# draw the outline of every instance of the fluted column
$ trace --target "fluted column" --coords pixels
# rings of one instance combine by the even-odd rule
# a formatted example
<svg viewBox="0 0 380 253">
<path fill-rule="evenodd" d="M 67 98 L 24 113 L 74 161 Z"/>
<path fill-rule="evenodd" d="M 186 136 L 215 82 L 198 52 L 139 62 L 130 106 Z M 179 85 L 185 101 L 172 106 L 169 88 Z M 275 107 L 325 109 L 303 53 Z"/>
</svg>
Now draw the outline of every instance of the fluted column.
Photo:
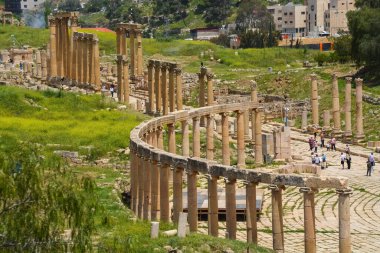
<svg viewBox="0 0 380 253">
<path fill-rule="evenodd" d="M 162 164 L 160 172 L 160 219 L 165 222 L 169 222 L 170 221 L 170 217 L 169 196 L 169 172 L 170 168 L 168 164 Z"/>
<path fill-rule="evenodd" d="M 282 201 L 282 194 L 283 186 L 271 185 L 268 187 L 271 189 L 272 193 L 272 224 L 273 246 L 273 250 L 277 253 L 283 253 L 284 251 L 284 243 L 283 222 Z"/>
<path fill-rule="evenodd" d="M 352 132 L 351 109 L 351 86 L 352 78 L 350 77 L 346 77 L 345 94 L 345 131 L 344 135 L 346 139 L 350 139 L 352 136 Z"/>
<path fill-rule="evenodd" d="M 190 153 L 189 148 L 189 126 L 187 120 L 185 120 L 181 122 L 182 130 L 182 155 L 185 157 L 189 157 Z"/>
<path fill-rule="evenodd" d="M 351 253 L 351 241 L 350 218 L 350 195 L 352 194 L 352 190 L 350 189 L 344 189 L 340 190 L 336 190 L 339 195 L 338 203 L 339 223 L 339 252 L 342 253 Z"/>
<path fill-rule="evenodd" d="M 165 64 L 161 63 L 161 83 L 162 101 L 163 111 L 163 115 L 167 115 L 168 113 L 168 97 L 167 80 L 167 67 L 169 67 Z"/>
<path fill-rule="evenodd" d="M 124 92 L 123 90 L 124 86 L 123 83 L 124 79 L 123 78 L 123 64 L 122 66 L 123 56 L 121 55 L 117 55 L 117 90 L 118 88 L 117 93 L 118 100 L 121 104 L 122 103 L 124 102 L 124 98 L 123 96 Z"/>
<path fill-rule="evenodd" d="M 210 72 L 212 70 L 208 69 L 207 78 L 207 104 L 208 106 L 213 105 L 214 101 L 213 82 L 214 75 Z"/>
<path fill-rule="evenodd" d="M 256 112 L 255 132 L 256 133 L 255 140 L 255 163 L 258 164 L 262 164 L 263 162 L 262 143 L 262 119 L 263 109 L 257 109 Z"/>
<path fill-rule="evenodd" d="M 174 78 L 174 73 L 176 66 L 175 64 L 170 64 L 168 70 L 169 68 L 169 104 L 170 112 L 174 112 L 175 110 L 175 95 Z"/>
<path fill-rule="evenodd" d="M 230 157 L 229 138 L 229 126 L 228 113 L 221 113 L 222 121 L 222 150 L 223 164 L 226 165 L 230 166 Z"/>
<path fill-rule="evenodd" d="M 319 110 L 318 93 L 318 89 L 317 76 L 314 74 L 311 75 L 312 89 L 312 96 L 311 94 L 312 99 L 311 104 L 312 102 L 312 121 L 313 125 L 319 125 Z"/>
<path fill-rule="evenodd" d="M 194 117 L 193 120 L 193 157 L 200 157 L 200 118 L 198 117 Z"/>
<path fill-rule="evenodd" d="M 137 75 L 139 76 L 143 76 L 143 59 L 142 42 L 142 33 L 141 29 L 136 29 L 135 31 L 137 39 Z"/>
<path fill-rule="evenodd" d="M 362 88 L 363 80 L 359 78 L 357 78 L 356 80 L 355 78 L 356 88 L 356 141 L 359 142 L 363 141 L 364 137 L 363 122 L 363 113 L 362 94 Z"/>
<path fill-rule="evenodd" d="M 214 119 L 212 115 L 207 115 L 206 117 L 207 121 L 206 130 L 206 159 L 211 160 L 215 159 L 214 158 Z"/>
<path fill-rule="evenodd" d="M 197 195 L 197 172 L 193 171 L 189 171 L 187 175 L 188 188 L 188 192 L 187 196 L 188 200 L 188 217 L 189 227 L 191 232 L 197 232 L 198 224 L 198 216 Z"/>
<path fill-rule="evenodd" d="M 135 78 L 136 74 L 136 63 L 135 40 L 135 31 L 132 29 L 129 30 L 130 40 L 130 55 L 131 77 L 134 78 Z"/>
<path fill-rule="evenodd" d="M 312 189 L 307 187 L 303 187 L 299 189 L 302 194 L 303 192 L 304 202 L 304 228 L 305 252 L 311 253 L 315 253 L 316 251 L 316 241 L 315 220 L 315 204 L 314 200 L 315 196 L 315 191 Z"/>
<path fill-rule="evenodd" d="M 177 223 L 179 218 L 179 213 L 183 211 L 183 207 L 182 190 L 182 182 L 183 172 L 183 168 L 174 168 L 173 175 L 173 222 Z"/>
<path fill-rule="evenodd" d="M 333 108 L 334 128 L 333 132 L 337 134 L 341 132 L 341 123 L 340 112 L 339 95 L 339 91 L 337 75 L 334 73 L 332 77 L 332 86 L 333 104 Z"/>
<path fill-rule="evenodd" d="M 144 196 L 143 219 L 146 220 L 150 220 L 151 210 L 151 169 L 149 157 L 144 157 Z"/>
<path fill-rule="evenodd" d="M 213 236 L 218 237 L 218 186 L 218 182 L 217 184 L 218 177 L 210 176 L 208 178 L 208 205 L 209 203 L 208 210 L 208 234 Z"/>
<path fill-rule="evenodd" d="M 155 92 L 153 81 L 152 83 L 153 76 L 153 72 L 154 62 L 153 60 L 149 60 L 148 65 L 148 88 L 149 106 L 148 111 L 149 113 L 153 113 L 154 111 L 154 90 Z"/>
<path fill-rule="evenodd" d="M 236 179 L 226 179 L 226 228 L 228 237 L 226 238 L 231 239 L 236 239 L 236 228 L 237 224 L 236 217 Z"/>
<path fill-rule="evenodd" d="M 156 111 L 158 115 L 160 115 L 162 106 L 161 92 L 160 73 L 161 68 L 160 64 L 162 64 L 158 61 L 156 61 L 154 62 L 155 76 L 155 82 L 154 87 L 156 98 L 155 100 L 156 104 Z"/>
<path fill-rule="evenodd" d="M 123 83 L 122 81 L 123 87 L 123 93 L 124 103 L 127 105 L 129 105 L 130 85 L 129 87 L 129 68 L 128 61 L 126 56 L 123 56 L 122 64 L 123 72 L 122 70 L 123 76 Z"/>
<path fill-rule="evenodd" d="M 183 108 L 183 97 L 182 78 L 181 74 L 182 70 L 177 66 L 176 70 L 175 68 L 176 82 L 176 90 L 177 106 L 177 110 L 182 110 Z"/>
<path fill-rule="evenodd" d="M 237 167 L 240 168 L 245 168 L 245 150 L 244 131 L 244 111 L 236 111 L 237 119 Z"/>
<path fill-rule="evenodd" d="M 247 242 L 249 243 L 253 243 L 257 244 L 258 240 L 257 239 L 257 218 L 256 199 L 257 199 L 256 195 L 256 191 L 257 183 L 253 182 L 247 182 L 246 185 L 246 209 L 247 237 Z"/>
</svg>

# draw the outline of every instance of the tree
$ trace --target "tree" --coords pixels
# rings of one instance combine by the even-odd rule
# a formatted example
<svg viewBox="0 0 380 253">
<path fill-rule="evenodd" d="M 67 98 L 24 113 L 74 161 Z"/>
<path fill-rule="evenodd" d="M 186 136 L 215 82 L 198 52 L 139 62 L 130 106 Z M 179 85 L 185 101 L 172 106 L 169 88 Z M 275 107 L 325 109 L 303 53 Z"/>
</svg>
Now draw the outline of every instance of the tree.
<svg viewBox="0 0 380 253">
<path fill-rule="evenodd" d="M 380 9 L 380 5 L 379 1 L 367 1 L 363 0 L 356 3 L 361 8 L 355 11 L 351 11 L 347 14 L 350 33 L 352 37 L 352 56 L 358 64 L 363 64 L 369 68 L 374 69 L 380 66 Z"/>
<path fill-rule="evenodd" d="M 87 2 L 84 7 L 85 12 L 91 13 L 95 12 L 99 12 L 100 11 L 104 8 L 105 9 L 108 3 L 108 1 L 106 0 L 91 0 Z"/>
<path fill-rule="evenodd" d="M 81 9 L 81 5 L 79 0 L 65 0 L 59 4 L 59 10 L 66 11 L 77 11 Z"/>
<path fill-rule="evenodd" d="M 169 1 L 165 0 L 155 0 L 156 3 L 153 10 L 153 14 L 156 16 L 160 16 L 163 17 L 168 18 L 172 21 L 177 21 L 183 19 L 187 16 L 187 9 L 189 5 L 189 0 L 173 0 Z"/>
<path fill-rule="evenodd" d="M 199 4 L 196 10 L 196 13 L 201 14 L 209 27 L 218 26 L 220 26 L 225 23 L 225 20 L 230 16 L 232 12 L 231 9 L 233 4 L 233 0 L 204 0 L 202 4 Z"/>
<path fill-rule="evenodd" d="M 351 60 L 352 48 L 351 42 L 352 40 L 351 35 L 347 34 L 341 34 L 341 36 L 334 39 L 334 47 L 335 51 L 334 53 L 336 57 L 336 58 L 339 62 L 343 63 L 347 62 Z"/>
<path fill-rule="evenodd" d="M 0 136 L 0 249 L 12 252 L 51 252 L 74 251 L 82 252 L 90 251 L 92 246 L 91 235 L 94 229 L 94 213 L 97 207 L 97 200 L 94 191 L 95 185 L 92 179 L 88 177 L 79 178 L 56 157 L 51 156 L 42 157 L 38 146 L 26 143 L 19 143 L 10 137 Z M 62 235 L 66 230 L 67 238 Z"/>
</svg>

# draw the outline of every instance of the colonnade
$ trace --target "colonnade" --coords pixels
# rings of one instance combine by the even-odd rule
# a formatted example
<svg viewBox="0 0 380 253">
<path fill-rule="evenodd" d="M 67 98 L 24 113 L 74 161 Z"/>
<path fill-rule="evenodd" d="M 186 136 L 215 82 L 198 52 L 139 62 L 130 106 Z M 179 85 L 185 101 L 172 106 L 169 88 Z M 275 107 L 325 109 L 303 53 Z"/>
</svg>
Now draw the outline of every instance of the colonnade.
<svg viewBox="0 0 380 253">
<path fill-rule="evenodd" d="M 71 69 L 71 79 L 75 81 L 80 84 L 94 84 L 99 90 L 100 86 L 100 70 L 99 47 L 99 40 L 95 34 L 82 33 L 74 32 L 73 37 L 73 53 Z"/>
<path fill-rule="evenodd" d="M 319 188 L 336 188 L 339 196 L 338 200 L 339 226 L 339 244 L 340 252 L 351 252 L 350 231 L 350 210 L 349 201 L 351 192 L 346 178 L 333 178 L 299 175 L 299 173 L 317 173 L 318 169 L 314 165 L 298 164 L 286 165 L 281 170 L 269 172 L 243 169 L 245 164 L 244 151 L 238 153 L 238 168 L 230 166 L 230 157 L 228 129 L 228 116 L 233 111 L 237 116 L 238 129 L 244 129 L 243 115 L 245 110 L 254 110 L 256 114 L 256 144 L 260 142 L 261 136 L 261 116 L 262 110 L 257 103 L 250 103 L 218 105 L 185 111 L 181 111 L 145 122 L 131 131 L 131 208 L 140 219 L 178 222 L 179 213 L 184 210 L 183 187 L 183 176 L 186 172 L 188 224 L 191 232 L 198 232 L 198 217 L 197 188 L 199 177 L 206 176 L 208 181 L 208 233 L 213 236 L 218 236 L 219 232 L 218 217 L 218 187 L 224 187 L 226 195 L 226 237 L 236 239 L 237 230 L 236 209 L 236 188 L 239 181 L 244 182 L 246 190 L 246 213 L 247 241 L 259 244 L 259 236 L 257 227 L 256 190 L 258 184 L 266 184 L 271 192 L 272 212 L 272 226 L 273 248 L 275 252 L 284 252 L 285 246 L 284 236 L 282 195 L 286 186 L 294 186 L 299 187 L 304 199 L 304 214 L 305 252 L 316 252 L 315 201 L 315 194 Z M 216 162 L 214 156 L 214 148 L 211 143 L 212 133 L 210 121 L 215 114 L 219 114 L 222 118 L 222 153 L 223 165 Z M 206 117 L 206 157 L 200 158 L 200 116 Z M 174 126 L 177 122 L 181 124 L 182 153 L 177 155 Z M 192 157 L 190 157 L 189 128 L 189 122 L 192 122 L 193 134 Z M 244 146 L 244 131 L 238 131 L 238 151 Z M 173 193 L 173 210 L 170 209 L 170 188 Z M 164 145 L 164 127 L 166 130 L 168 144 Z M 169 169 L 173 170 L 171 186 Z M 225 179 L 224 184 L 217 181 L 221 178 Z M 260 152 L 261 147 L 257 146 L 255 152 Z M 168 146 L 168 150 L 164 151 L 164 146 Z"/>
<path fill-rule="evenodd" d="M 352 131 L 352 127 L 351 114 L 352 110 L 351 105 L 351 92 L 352 78 L 348 77 L 344 80 L 346 81 L 345 88 L 344 116 L 345 120 L 345 128 L 343 133 L 341 126 L 341 112 L 339 100 L 339 94 L 338 79 L 336 74 L 332 74 L 332 97 L 333 101 L 332 105 L 333 119 L 333 132 L 334 136 L 338 136 L 342 134 L 346 140 L 351 140 L 353 132 Z M 364 137 L 363 120 L 363 111 L 362 98 L 363 94 L 362 90 L 363 80 L 359 78 L 355 79 L 356 89 L 356 124 L 355 141 L 359 142 L 363 141 Z M 318 90 L 317 76 L 314 74 L 311 75 L 312 91 L 311 97 L 312 113 L 312 121 L 313 125 L 319 126 L 319 113 Z M 331 117 L 329 111 L 324 111 L 323 117 L 324 121 L 324 128 L 330 128 L 330 123 Z M 304 128 L 307 123 L 307 117 L 303 116 L 302 119 L 302 125 Z"/>
<path fill-rule="evenodd" d="M 117 43 L 116 50 L 117 55 L 121 55 L 125 56 L 128 61 L 128 52 L 127 48 L 126 37 L 129 36 L 130 41 L 129 46 L 130 44 L 129 55 L 129 60 L 131 72 L 130 74 L 132 79 L 136 79 L 143 78 L 143 62 L 142 39 L 142 25 L 138 24 L 131 24 L 119 23 L 117 25 L 116 34 L 117 38 L 116 39 Z"/>
<path fill-rule="evenodd" d="M 166 115 L 170 112 L 174 112 L 176 110 L 183 110 L 182 81 L 182 75 L 181 77 L 182 70 L 179 65 L 176 63 L 150 59 L 148 62 L 148 99 L 149 103 L 148 108 L 148 112 L 151 114 L 162 115 Z"/>
</svg>

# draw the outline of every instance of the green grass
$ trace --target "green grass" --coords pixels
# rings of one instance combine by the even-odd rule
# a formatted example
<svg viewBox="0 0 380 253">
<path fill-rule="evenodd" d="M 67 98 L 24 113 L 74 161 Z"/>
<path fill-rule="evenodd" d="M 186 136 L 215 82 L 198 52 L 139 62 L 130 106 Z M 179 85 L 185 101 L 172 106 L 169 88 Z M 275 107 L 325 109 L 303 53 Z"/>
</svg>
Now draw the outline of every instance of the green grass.
<svg viewBox="0 0 380 253">
<path fill-rule="evenodd" d="M 4 49 L 9 48 L 13 46 L 13 41 L 15 41 L 17 48 L 24 45 L 28 45 L 34 47 L 45 47 L 48 42 L 49 38 L 49 29 L 41 29 L 26 27 L 22 27 L 6 25 L 4 26 L 0 26 L 0 49 Z M 15 40 L 12 39 L 12 35 L 14 35 Z"/>
<path fill-rule="evenodd" d="M 133 111 L 121 111 L 115 110 L 116 104 L 98 95 L 80 95 L 72 93 L 64 93 L 48 91 L 41 92 L 26 90 L 21 88 L 11 87 L 0 87 L 0 132 L 14 137 L 20 140 L 43 144 L 58 144 L 63 145 L 70 150 L 79 150 L 79 146 L 93 146 L 91 154 L 85 154 L 98 157 L 106 155 L 109 152 L 119 148 L 124 148 L 128 146 L 129 142 L 129 132 L 146 117 L 141 114 Z"/>
</svg>

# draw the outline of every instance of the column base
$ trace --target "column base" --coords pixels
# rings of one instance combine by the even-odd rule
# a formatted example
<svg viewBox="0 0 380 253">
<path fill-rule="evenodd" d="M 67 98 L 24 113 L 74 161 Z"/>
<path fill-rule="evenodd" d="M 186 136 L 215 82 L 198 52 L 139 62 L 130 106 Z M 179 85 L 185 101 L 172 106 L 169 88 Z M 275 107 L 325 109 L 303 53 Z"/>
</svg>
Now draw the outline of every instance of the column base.
<svg viewBox="0 0 380 253">
<path fill-rule="evenodd" d="M 361 135 L 356 135 L 355 138 L 355 143 L 359 144 L 364 143 L 364 141 L 365 135 L 363 134 L 359 134 Z"/>
</svg>

